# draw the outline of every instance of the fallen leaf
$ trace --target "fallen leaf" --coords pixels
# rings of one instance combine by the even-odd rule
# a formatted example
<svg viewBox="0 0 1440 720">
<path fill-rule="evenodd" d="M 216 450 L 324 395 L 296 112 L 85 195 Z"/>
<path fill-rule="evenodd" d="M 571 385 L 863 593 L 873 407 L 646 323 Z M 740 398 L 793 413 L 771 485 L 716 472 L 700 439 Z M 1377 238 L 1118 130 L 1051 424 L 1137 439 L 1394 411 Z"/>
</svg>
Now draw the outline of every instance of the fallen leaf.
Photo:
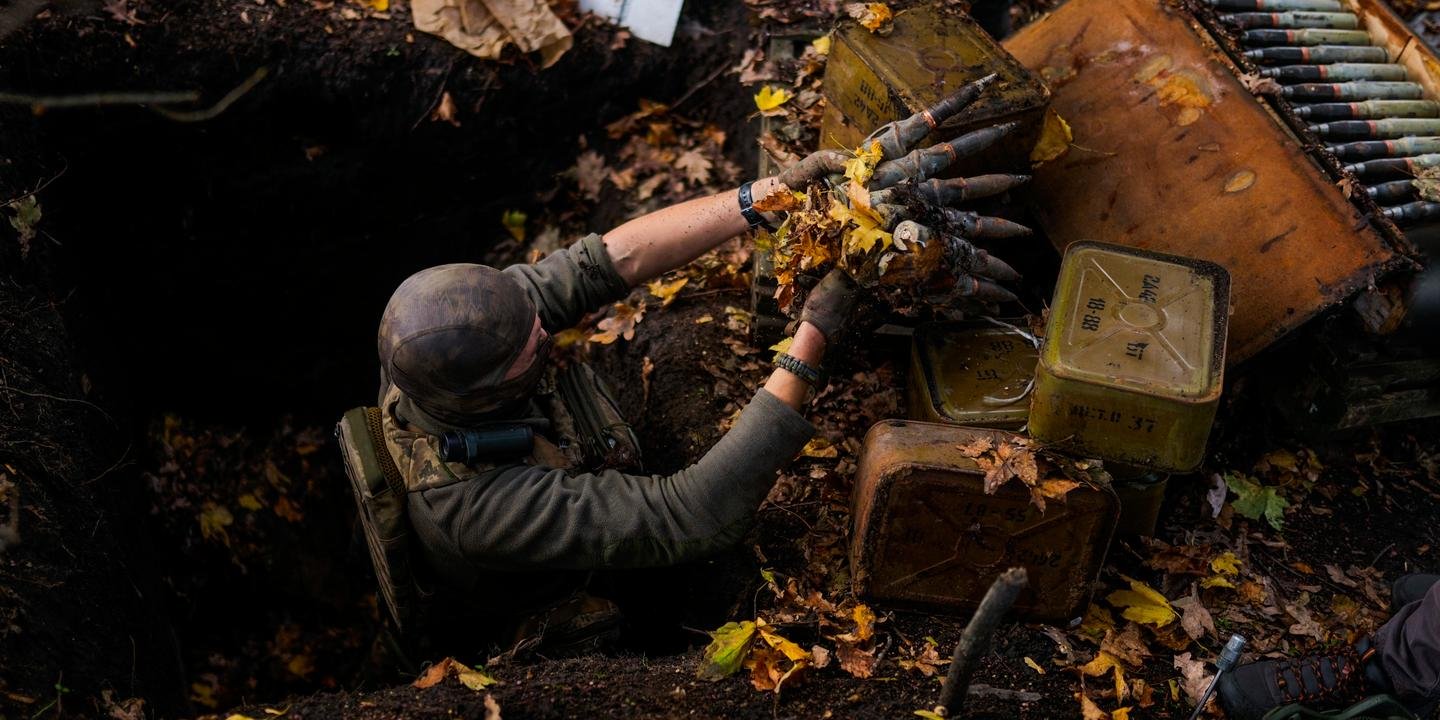
<svg viewBox="0 0 1440 720">
<path fill-rule="evenodd" d="M 689 282 L 689 277 L 682 277 L 668 283 L 659 278 L 648 283 L 647 288 L 651 295 L 661 299 L 661 308 L 666 307 L 674 301 L 679 291 Z"/>
<path fill-rule="evenodd" d="M 831 653 L 829 649 L 819 645 L 814 645 L 811 649 L 811 665 L 817 669 L 822 669 L 828 666 L 831 661 Z"/>
<path fill-rule="evenodd" d="M 1110 720 L 1111 716 L 1100 708 L 1095 703 L 1082 693 L 1077 694 L 1081 705 L 1082 720 Z"/>
<path fill-rule="evenodd" d="M 858 21 L 860 25 L 875 34 L 886 35 L 893 30 L 893 12 L 886 4 L 877 2 L 869 3 L 855 3 L 847 4 L 844 9 L 848 15 Z"/>
<path fill-rule="evenodd" d="M 1126 577 L 1131 589 L 1114 591 L 1106 598 L 1116 608 L 1123 608 L 1122 616 L 1138 623 L 1162 627 L 1174 621 L 1177 617 L 1166 598 L 1143 582 Z"/>
<path fill-rule="evenodd" d="M 610 344 L 623 337 L 627 341 L 633 339 L 636 325 L 642 320 L 645 308 L 644 302 L 637 306 L 632 306 L 625 302 L 618 302 L 613 305 L 613 314 L 596 323 L 598 332 L 591 335 L 588 340 L 593 343 Z"/>
<path fill-rule="evenodd" d="M 219 539 L 224 545 L 229 546 L 230 541 L 226 527 L 232 525 L 234 520 L 233 516 L 227 508 L 207 501 L 204 505 L 198 519 L 200 526 L 202 537 L 206 539 Z"/>
<path fill-rule="evenodd" d="M 1030 161 L 1035 164 L 1045 163 L 1058 158 L 1067 153 L 1073 141 L 1073 132 L 1071 126 L 1051 107 L 1046 113 L 1040 135 L 1030 154 Z"/>
<path fill-rule="evenodd" d="M 1212 616 L 1201 602 L 1198 593 L 1198 589 L 1192 588 L 1192 594 L 1175 600 L 1172 605 L 1181 610 L 1181 624 L 1186 634 L 1193 640 L 1199 640 L 1207 635 L 1215 635 L 1216 631 Z"/>
<path fill-rule="evenodd" d="M 683 172 L 686 179 L 693 185 L 703 185 L 709 181 L 712 168 L 712 162 L 698 151 L 693 148 L 682 153 L 675 161 L 675 167 Z"/>
<path fill-rule="evenodd" d="M 1213 572 L 1228 575 L 1238 575 L 1240 570 L 1241 562 L 1233 552 L 1225 551 L 1210 561 L 1210 567 Z"/>
<path fill-rule="evenodd" d="M 496 701 L 492 695 L 486 694 L 484 701 L 485 713 L 484 720 L 502 720 L 500 704 Z"/>
<path fill-rule="evenodd" d="M 766 85 L 753 97 L 757 108 L 763 113 L 774 111 L 793 97 L 786 90 Z"/>
<path fill-rule="evenodd" d="M 574 171 L 575 178 L 582 195 L 591 200 L 598 200 L 603 183 L 607 176 L 604 158 L 591 149 L 578 156 Z"/>
<path fill-rule="evenodd" d="M 1236 494 L 1236 498 L 1231 504 L 1237 514 L 1252 520 L 1258 520 L 1263 517 L 1275 530 L 1282 530 L 1284 510 L 1289 506 L 1288 501 L 1280 495 L 1277 488 L 1269 486 L 1263 486 L 1253 479 L 1237 473 L 1226 473 L 1225 478 L 1228 488 Z"/>
<path fill-rule="evenodd" d="M 976 438 L 968 444 L 958 446 L 962 455 L 968 458 L 977 458 L 993 449 L 994 445 L 993 440 L 987 436 L 981 436 Z"/>
<path fill-rule="evenodd" d="M 747 657 L 757 633 L 755 623 L 751 621 L 729 622 L 716 630 L 709 633 L 713 640 L 703 651 L 701 664 L 697 672 L 697 677 L 708 680 L 718 680 L 733 674 L 739 670 Z"/>
<path fill-rule="evenodd" d="M 822 437 L 816 436 L 807 443 L 801 451 L 801 455 L 805 457 L 818 458 L 834 458 L 838 456 L 838 450 L 829 441 Z"/>
<path fill-rule="evenodd" d="M 868 678 L 872 676 L 876 665 L 878 661 L 872 650 L 863 649 L 854 644 L 840 641 L 837 645 L 837 657 L 841 668 L 853 676 L 859 678 Z"/>
<path fill-rule="evenodd" d="M 793 337 L 787 336 L 774 344 L 768 348 L 775 353 L 775 359 L 778 359 L 782 354 L 786 354 L 790 348 L 793 341 Z"/>
<path fill-rule="evenodd" d="M 1197 703 L 1203 695 L 1212 677 L 1206 672 L 1204 662 L 1192 659 L 1191 653 L 1187 652 L 1175 656 L 1173 664 L 1176 669 L 1180 671 L 1182 676 L 1180 686 L 1191 703 Z"/>
<path fill-rule="evenodd" d="M 1035 660 L 1028 656 L 1023 657 L 1024 663 L 1038 674 L 1045 676 L 1046 672 L 1042 666 L 1038 664 Z"/>
<path fill-rule="evenodd" d="M 832 37 L 829 33 L 812 41 L 812 45 L 818 54 L 823 55 L 828 55 L 831 47 Z"/>
<path fill-rule="evenodd" d="M 844 177 L 863 188 L 873 175 L 874 170 L 883 157 L 883 152 L 880 142 L 876 140 L 855 149 L 852 158 L 844 164 Z"/>
</svg>

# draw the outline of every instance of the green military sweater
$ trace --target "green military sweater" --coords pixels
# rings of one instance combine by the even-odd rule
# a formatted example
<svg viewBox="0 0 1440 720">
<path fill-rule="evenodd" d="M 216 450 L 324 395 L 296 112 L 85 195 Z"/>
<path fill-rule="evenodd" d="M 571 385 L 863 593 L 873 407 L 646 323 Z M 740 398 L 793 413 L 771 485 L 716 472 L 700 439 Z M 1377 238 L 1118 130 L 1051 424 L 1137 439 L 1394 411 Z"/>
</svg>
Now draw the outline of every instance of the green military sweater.
<svg viewBox="0 0 1440 720">
<path fill-rule="evenodd" d="M 409 514 L 422 556 L 443 581 L 466 589 L 481 585 L 495 573 L 665 566 L 696 559 L 738 542 L 749 528 L 780 467 L 793 458 L 813 435 L 813 427 L 803 416 L 761 388 L 726 435 L 693 465 L 671 475 L 632 475 L 610 470 L 590 474 L 546 466 L 541 459 L 477 469 L 439 459 L 438 438 L 405 421 L 403 394 L 386 383 L 381 387 L 387 443 L 410 489 Z M 615 270 L 599 235 L 591 235 L 533 265 L 520 265 L 505 269 L 519 281 L 537 308 L 544 329 L 553 333 L 572 326 L 585 314 L 623 297 L 629 288 Z"/>
</svg>

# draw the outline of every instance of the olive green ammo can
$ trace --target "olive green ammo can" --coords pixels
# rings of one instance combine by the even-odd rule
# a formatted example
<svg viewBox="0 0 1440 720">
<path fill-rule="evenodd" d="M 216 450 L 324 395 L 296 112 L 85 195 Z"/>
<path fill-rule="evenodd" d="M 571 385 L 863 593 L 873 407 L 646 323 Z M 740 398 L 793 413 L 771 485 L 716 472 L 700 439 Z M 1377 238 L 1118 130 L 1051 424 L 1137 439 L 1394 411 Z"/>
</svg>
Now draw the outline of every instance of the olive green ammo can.
<svg viewBox="0 0 1440 720">
<path fill-rule="evenodd" d="M 1032 398 L 1029 431 L 1036 440 L 1088 456 L 1164 471 L 1187 472 L 1200 465 L 1221 394 L 1229 310 L 1229 274 L 1214 263 L 1103 243 L 1075 242 L 1065 253 L 1055 291 Z"/>
<path fill-rule="evenodd" d="M 821 146 L 853 150 L 880 125 L 907 117 L 926 108 L 970 82 L 994 72 L 1000 77 L 973 105 L 935 130 L 923 144 L 949 140 L 973 129 L 1014 120 L 1021 125 L 1010 137 L 983 153 L 962 160 L 944 174 L 952 176 L 973 174 L 978 170 L 993 172 L 1028 165 L 1029 153 L 1038 138 L 1051 93 L 1043 83 L 1000 46 L 969 17 L 928 7 L 920 7 L 897 13 L 893 33 L 882 37 L 853 22 L 836 31 L 822 86 L 827 103 L 821 126 Z"/>
</svg>

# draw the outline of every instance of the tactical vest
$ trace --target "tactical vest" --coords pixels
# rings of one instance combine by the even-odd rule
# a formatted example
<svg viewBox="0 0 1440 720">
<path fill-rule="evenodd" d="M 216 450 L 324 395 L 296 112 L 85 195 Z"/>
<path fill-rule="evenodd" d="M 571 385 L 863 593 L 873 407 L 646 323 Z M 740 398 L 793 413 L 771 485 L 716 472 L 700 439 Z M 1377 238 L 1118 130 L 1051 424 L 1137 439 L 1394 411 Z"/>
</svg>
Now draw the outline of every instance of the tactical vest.
<svg viewBox="0 0 1440 720">
<path fill-rule="evenodd" d="M 398 629 L 403 630 L 422 591 L 416 577 L 407 507 L 407 494 L 459 482 L 500 465 L 467 465 L 445 462 L 439 453 L 439 437 L 400 425 L 391 411 L 400 391 L 392 388 L 384 399 L 385 408 L 359 407 L 348 411 L 337 424 L 336 435 L 355 498 L 382 599 Z M 551 369 L 537 391 L 536 402 L 550 422 L 549 437 L 536 433 L 534 449 L 524 464 L 572 470 L 596 471 L 611 468 L 636 472 L 640 466 L 640 446 L 631 426 L 626 422 L 608 385 L 586 364 L 577 362 L 560 369 Z"/>
</svg>

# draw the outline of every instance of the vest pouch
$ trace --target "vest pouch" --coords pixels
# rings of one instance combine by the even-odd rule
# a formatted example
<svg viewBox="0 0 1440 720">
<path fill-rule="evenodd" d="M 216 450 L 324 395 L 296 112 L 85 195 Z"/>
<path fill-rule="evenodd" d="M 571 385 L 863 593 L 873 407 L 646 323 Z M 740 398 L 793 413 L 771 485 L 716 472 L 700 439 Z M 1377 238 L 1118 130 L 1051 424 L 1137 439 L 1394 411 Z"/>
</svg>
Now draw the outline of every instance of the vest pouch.
<svg viewBox="0 0 1440 720">
<path fill-rule="evenodd" d="M 410 530 L 406 505 L 406 485 L 385 443 L 380 408 L 360 407 L 346 412 L 335 428 L 346 472 L 352 485 L 366 542 L 380 589 L 382 600 L 397 628 L 402 630 L 412 611 L 416 588 L 411 563 Z"/>
<path fill-rule="evenodd" d="M 630 424 L 624 419 L 609 387 L 588 364 L 577 362 L 557 371 L 556 391 L 563 405 L 573 417 L 577 442 L 580 446 L 583 463 L 587 468 L 598 470 L 611 468 L 628 471 L 638 471 L 641 466 L 640 444 Z"/>
</svg>

